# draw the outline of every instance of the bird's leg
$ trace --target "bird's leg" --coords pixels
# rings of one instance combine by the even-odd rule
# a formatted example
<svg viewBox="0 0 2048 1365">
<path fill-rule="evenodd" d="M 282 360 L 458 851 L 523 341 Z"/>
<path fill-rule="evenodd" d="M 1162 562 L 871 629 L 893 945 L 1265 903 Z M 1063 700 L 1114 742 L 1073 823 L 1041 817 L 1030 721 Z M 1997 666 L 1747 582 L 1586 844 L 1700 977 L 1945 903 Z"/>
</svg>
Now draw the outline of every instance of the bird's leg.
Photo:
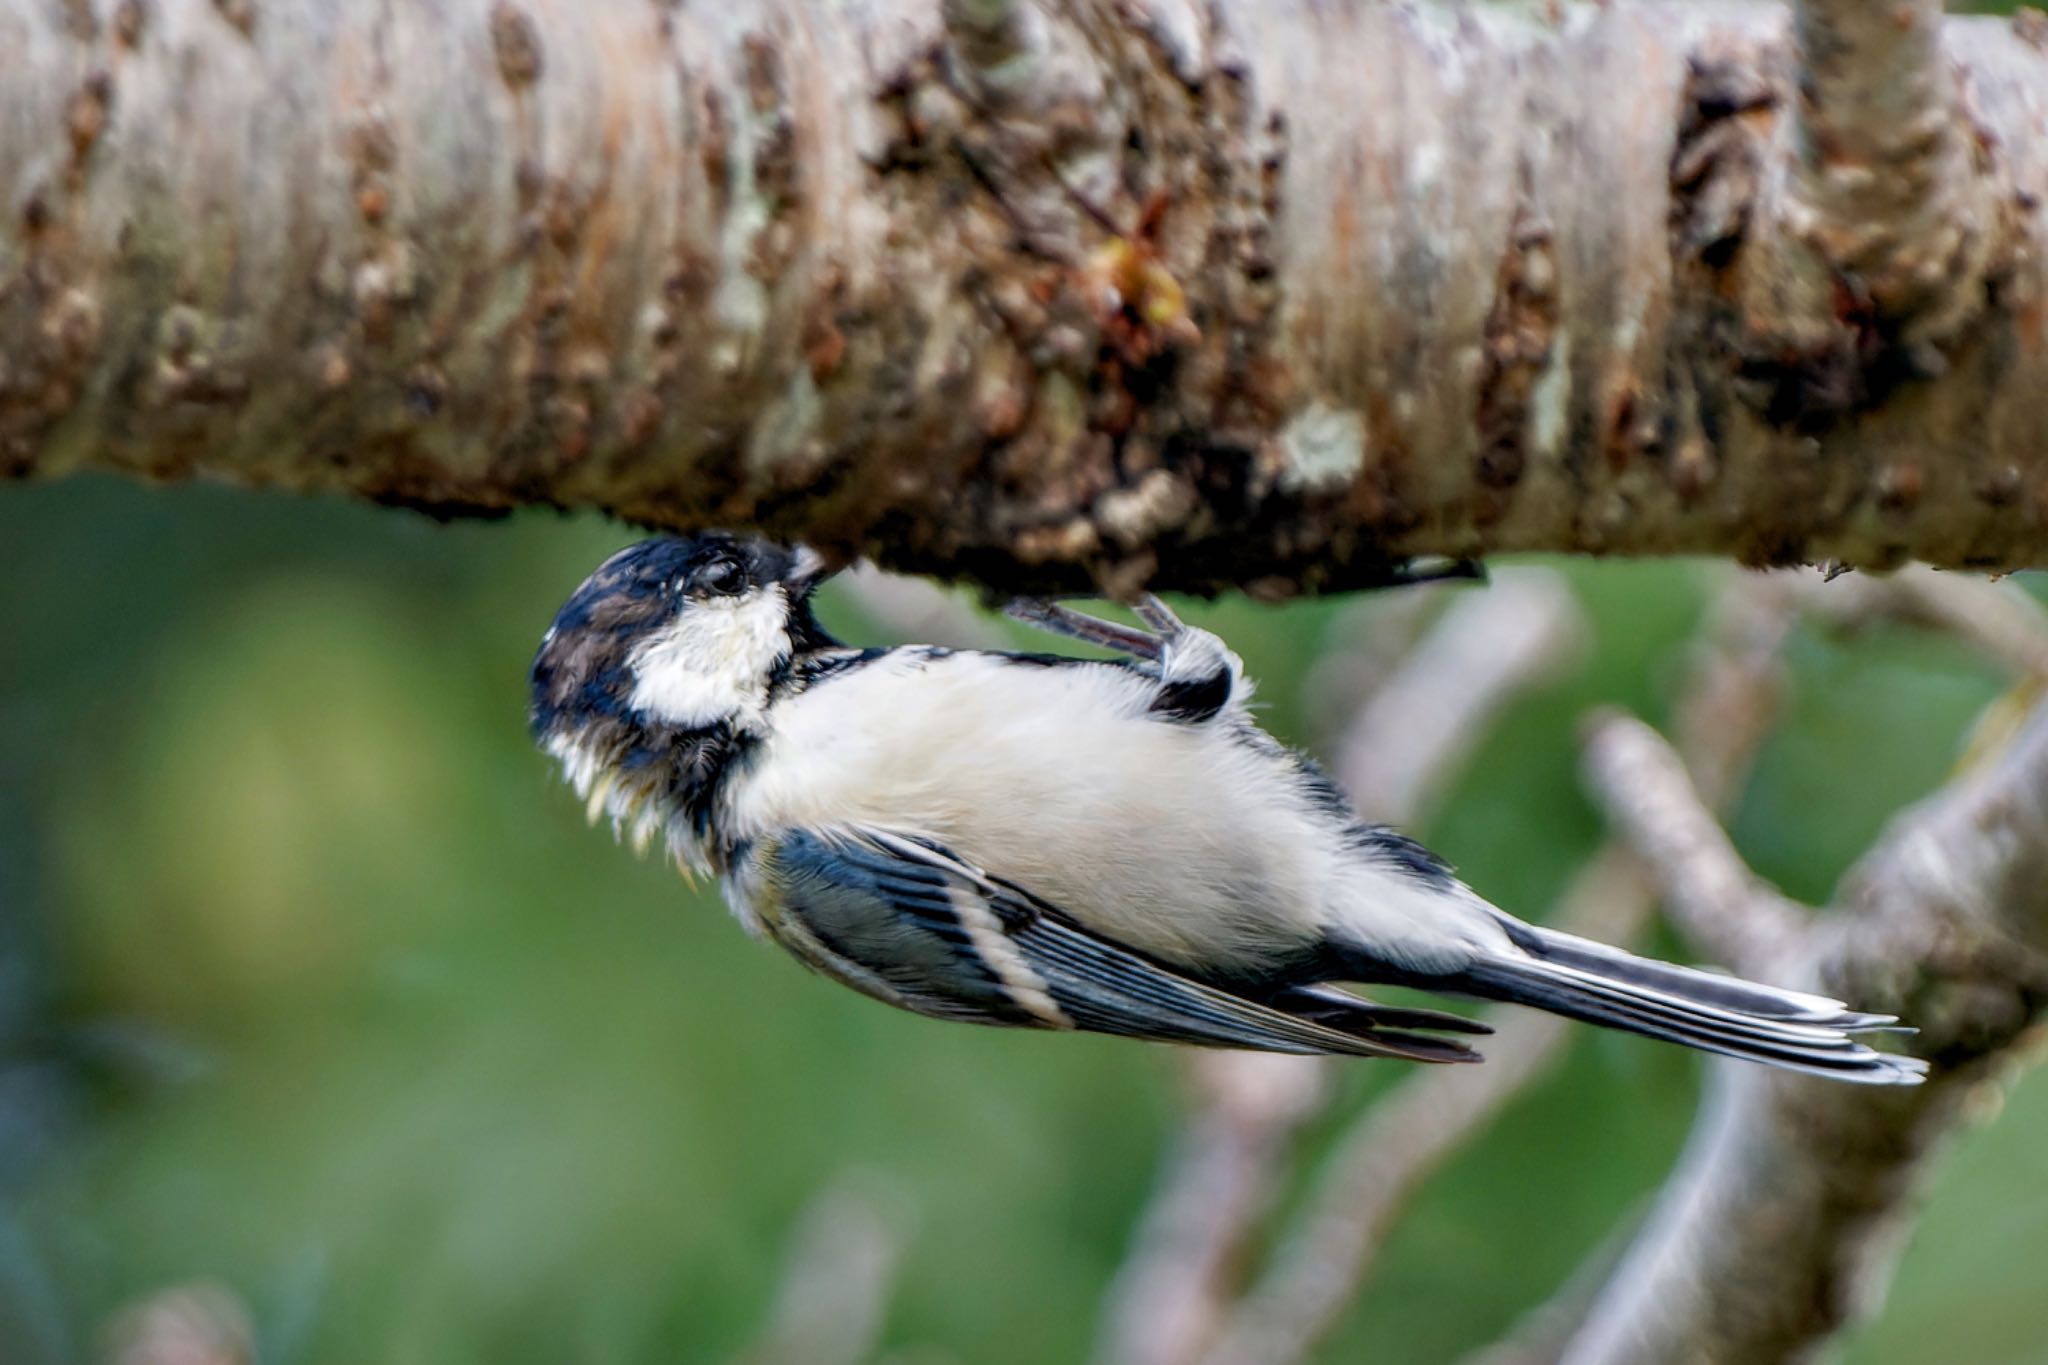
<svg viewBox="0 0 2048 1365">
<path fill-rule="evenodd" d="M 1156 661 L 1161 657 L 1166 641 L 1147 631 L 1098 618 L 1043 598 L 1017 598 L 1006 604 L 1003 610 L 1012 618 L 1046 631 L 1109 649 L 1148 661 Z"/>
<path fill-rule="evenodd" d="M 1034 627 L 1149 661 L 1159 660 L 1171 644 L 1209 633 L 1188 628 L 1168 606 L 1155 595 L 1145 594 L 1130 606 L 1151 631 L 1137 629 L 1080 612 L 1048 598 L 1028 597 L 1012 599 L 1004 606 L 1005 614 Z M 1360 588 L 1394 587 L 1450 580 L 1485 580 L 1484 564 L 1469 558 L 1426 563 L 1414 560 L 1389 563 Z"/>
<path fill-rule="evenodd" d="M 1035 627 L 1110 649 L 1155 664 L 1160 686 L 1149 710 L 1183 723 L 1198 724 L 1216 717 L 1238 693 L 1243 665 L 1214 633 L 1186 625 L 1162 600 L 1148 593 L 1131 606 L 1150 631 L 1109 622 L 1043 598 L 1016 598 L 1005 606 L 1006 614 Z"/>
<path fill-rule="evenodd" d="M 1186 625 L 1162 600 L 1148 594 L 1132 606 L 1138 616 L 1161 635 L 1162 647 L 1158 661 L 1160 688 L 1149 709 L 1183 723 L 1200 724 L 1216 717 L 1239 696 L 1243 665 L 1214 632 Z"/>
</svg>

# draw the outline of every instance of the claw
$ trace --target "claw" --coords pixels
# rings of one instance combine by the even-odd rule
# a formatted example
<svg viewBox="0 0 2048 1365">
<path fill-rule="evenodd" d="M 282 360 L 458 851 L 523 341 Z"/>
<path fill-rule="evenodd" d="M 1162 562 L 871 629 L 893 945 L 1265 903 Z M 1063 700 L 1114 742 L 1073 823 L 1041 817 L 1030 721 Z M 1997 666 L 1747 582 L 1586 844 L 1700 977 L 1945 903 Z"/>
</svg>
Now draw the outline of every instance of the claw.
<svg viewBox="0 0 2048 1365">
<path fill-rule="evenodd" d="M 1098 618 L 1042 598 L 1018 598 L 1005 605 L 1005 613 L 1015 619 L 1043 630 L 1147 660 L 1158 660 L 1163 650 L 1165 640 L 1149 632 Z"/>
<path fill-rule="evenodd" d="M 1179 617 L 1158 597 L 1149 593 L 1144 595 L 1134 604 L 1132 609 L 1146 625 L 1163 637 L 1169 639 L 1182 633 L 1185 627 Z"/>
</svg>

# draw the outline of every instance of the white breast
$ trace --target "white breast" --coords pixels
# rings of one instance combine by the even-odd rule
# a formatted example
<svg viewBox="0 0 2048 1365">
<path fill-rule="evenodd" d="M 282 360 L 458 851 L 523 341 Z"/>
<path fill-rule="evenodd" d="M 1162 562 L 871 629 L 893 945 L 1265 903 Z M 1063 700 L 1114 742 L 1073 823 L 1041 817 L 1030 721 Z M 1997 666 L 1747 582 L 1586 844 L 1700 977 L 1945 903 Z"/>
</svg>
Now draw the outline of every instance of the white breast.
<svg viewBox="0 0 2048 1365">
<path fill-rule="evenodd" d="M 1144 714 L 1156 684 L 1114 667 L 1038 667 L 971 652 L 934 657 L 904 651 L 827 680 L 768 712 L 768 735 L 745 777 L 727 787 L 727 830 L 744 838 L 792 827 L 824 828 L 857 821 L 928 835 L 992 874 L 1014 881 L 1119 940 L 1170 960 L 1228 962 L 1286 955 L 1317 937 L 1334 916 L 1398 919 L 1371 932 L 1429 935 L 1421 889 L 1366 871 L 1400 907 L 1347 909 L 1361 894 L 1359 862 L 1344 846 L 1339 823 L 1312 808 L 1286 765 L 1243 745 L 1219 725 L 1178 726 Z"/>
</svg>

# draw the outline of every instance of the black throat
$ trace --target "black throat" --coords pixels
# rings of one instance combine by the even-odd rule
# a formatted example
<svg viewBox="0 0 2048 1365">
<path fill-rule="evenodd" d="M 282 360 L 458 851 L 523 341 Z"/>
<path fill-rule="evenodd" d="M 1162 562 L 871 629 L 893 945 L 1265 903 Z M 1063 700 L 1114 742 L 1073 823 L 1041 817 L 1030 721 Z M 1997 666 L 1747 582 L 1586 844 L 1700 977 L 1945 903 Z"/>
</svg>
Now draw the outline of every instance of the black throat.
<svg viewBox="0 0 2048 1365">
<path fill-rule="evenodd" d="M 634 717 L 600 717 L 561 731 L 564 742 L 589 757 L 601 782 L 606 780 L 630 805 L 654 804 L 668 820 L 681 815 L 696 838 L 708 841 L 715 807 L 724 784 L 761 739 L 727 720 L 696 727 L 651 724 Z"/>
</svg>

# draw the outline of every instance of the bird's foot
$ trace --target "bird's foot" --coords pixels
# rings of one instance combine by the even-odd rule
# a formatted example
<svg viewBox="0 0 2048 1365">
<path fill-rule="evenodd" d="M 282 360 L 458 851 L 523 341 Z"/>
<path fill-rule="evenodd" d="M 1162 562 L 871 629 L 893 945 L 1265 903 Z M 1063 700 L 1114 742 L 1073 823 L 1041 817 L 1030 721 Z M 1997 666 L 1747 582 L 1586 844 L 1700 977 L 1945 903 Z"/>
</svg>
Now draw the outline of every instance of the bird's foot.
<svg viewBox="0 0 2048 1365">
<path fill-rule="evenodd" d="M 1010 617 L 1043 630 L 1148 661 L 1156 661 L 1161 657 L 1172 632 L 1159 634 L 1099 618 L 1045 598 L 1017 598 L 1006 604 L 1004 610 Z M 1155 599 L 1150 599 L 1176 631 L 1181 627 L 1176 617 Z M 1138 614 L 1150 624 L 1156 620 L 1141 607 Z"/>
</svg>

